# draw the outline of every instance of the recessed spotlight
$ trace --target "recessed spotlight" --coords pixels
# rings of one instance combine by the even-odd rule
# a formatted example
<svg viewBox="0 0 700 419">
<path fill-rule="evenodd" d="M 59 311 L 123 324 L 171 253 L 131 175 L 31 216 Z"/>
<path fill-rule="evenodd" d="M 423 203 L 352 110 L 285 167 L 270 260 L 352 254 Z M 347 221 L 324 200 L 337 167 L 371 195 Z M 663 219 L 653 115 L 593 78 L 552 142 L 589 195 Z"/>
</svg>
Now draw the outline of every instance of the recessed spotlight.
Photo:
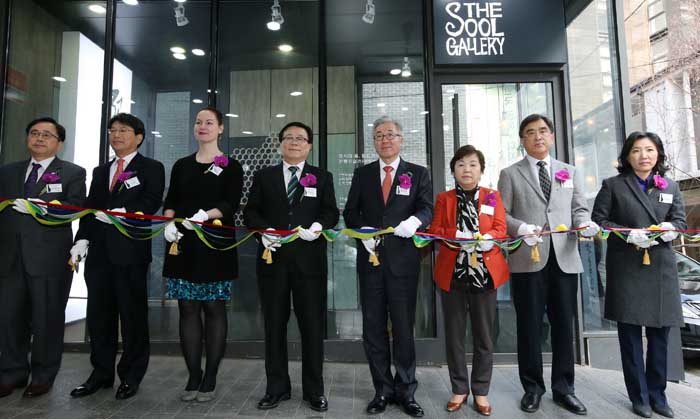
<svg viewBox="0 0 700 419">
<path fill-rule="evenodd" d="M 106 10 L 104 6 L 96 4 L 92 4 L 88 6 L 88 9 L 94 13 L 99 14 L 105 14 L 106 12 Z"/>
<path fill-rule="evenodd" d="M 230 113 L 228 113 L 226 114 L 224 115 L 231 118 L 236 118 L 239 116 L 236 114 Z"/>
<path fill-rule="evenodd" d="M 386 104 L 384 103 L 377 103 L 377 105 L 376 106 L 380 108 L 386 107 Z"/>
<path fill-rule="evenodd" d="M 205 55 L 205 51 L 201 49 L 192 49 L 191 51 L 193 55 L 199 56 L 203 56 Z"/>
<path fill-rule="evenodd" d="M 267 23 L 267 28 L 272 31 L 276 31 L 280 29 L 281 27 L 281 26 L 278 22 L 272 21 L 271 21 Z"/>
<path fill-rule="evenodd" d="M 428 111 L 421 111 L 420 114 L 422 115 L 426 115 L 430 112 Z"/>
<path fill-rule="evenodd" d="M 278 118 L 282 118 L 286 117 L 286 114 L 282 113 L 279 113 L 275 115 Z"/>
<path fill-rule="evenodd" d="M 304 93 L 300 91 L 293 91 L 289 93 L 291 94 L 289 95 L 294 96 L 300 96 Z"/>
<path fill-rule="evenodd" d="M 187 1 L 188 0 L 173 0 L 178 3 L 183 3 Z"/>
<path fill-rule="evenodd" d="M 282 44 L 278 46 L 278 49 L 282 52 L 286 52 L 284 53 L 290 52 L 294 49 L 293 48 L 291 45 L 287 44 Z"/>
<path fill-rule="evenodd" d="M 403 107 L 402 106 L 401 111 L 408 111 L 409 108 L 407 107 Z"/>
<path fill-rule="evenodd" d="M 373 124 L 370 123 L 366 125 L 369 127 L 373 127 Z"/>
<path fill-rule="evenodd" d="M 391 75 L 400 75 L 401 73 L 401 69 L 395 68 L 396 69 L 391 69 L 390 72 Z"/>
<path fill-rule="evenodd" d="M 56 76 L 52 77 L 52 79 L 58 82 L 66 82 L 67 80 L 66 78 L 59 76 Z"/>
<path fill-rule="evenodd" d="M 158 134 L 159 135 L 155 135 L 155 138 L 162 138 L 162 135 Z"/>
<path fill-rule="evenodd" d="M 122 0 L 123 2 L 124 3 L 128 5 L 138 5 L 138 0 Z"/>
<path fill-rule="evenodd" d="M 203 100 L 199 99 L 193 99 L 192 102 L 196 104 L 200 104 L 203 103 Z"/>
<path fill-rule="evenodd" d="M 131 105 L 132 104 L 136 104 L 136 102 L 132 100 L 130 100 Z"/>
<path fill-rule="evenodd" d="M 173 57 L 179 60 L 185 60 L 187 58 L 185 54 L 179 53 L 172 53 Z"/>
<path fill-rule="evenodd" d="M 152 131 L 151 133 L 154 135 L 160 135 L 160 132 L 158 131 Z"/>
<path fill-rule="evenodd" d="M 242 134 L 251 135 L 254 133 L 251 131 L 244 130 L 243 132 L 242 130 Z"/>
<path fill-rule="evenodd" d="M 416 129 L 412 129 L 414 130 L 410 130 L 410 133 L 416 133 L 419 131 Z"/>
<path fill-rule="evenodd" d="M 170 48 L 170 51 L 173 53 L 183 54 L 187 51 L 183 48 L 178 46 L 174 46 Z"/>
</svg>

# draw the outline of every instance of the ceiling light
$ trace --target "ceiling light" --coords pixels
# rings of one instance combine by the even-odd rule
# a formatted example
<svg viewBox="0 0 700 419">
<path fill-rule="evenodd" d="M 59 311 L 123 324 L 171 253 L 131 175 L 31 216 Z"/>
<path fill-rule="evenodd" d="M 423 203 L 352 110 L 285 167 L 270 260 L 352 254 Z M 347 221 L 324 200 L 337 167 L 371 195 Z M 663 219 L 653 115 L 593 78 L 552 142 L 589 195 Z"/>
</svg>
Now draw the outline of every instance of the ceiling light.
<svg viewBox="0 0 700 419">
<path fill-rule="evenodd" d="M 136 104 L 136 102 L 132 100 L 130 100 L 131 105 L 132 104 Z"/>
<path fill-rule="evenodd" d="M 183 3 L 187 1 L 188 0 L 173 0 L 178 3 Z"/>
<path fill-rule="evenodd" d="M 371 124 L 367 124 L 368 127 L 373 127 L 373 124 L 369 123 Z"/>
<path fill-rule="evenodd" d="M 122 0 L 123 2 L 124 3 L 128 5 L 138 5 L 138 0 Z"/>
<path fill-rule="evenodd" d="M 179 53 L 172 53 L 173 57 L 179 60 L 185 60 L 187 58 L 185 54 Z"/>
<path fill-rule="evenodd" d="M 242 134 L 251 135 L 254 133 L 251 131 L 244 130 L 243 132 L 242 130 Z"/>
<path fill-rule="evenodd" d="M 230 113 L 228 113 L 226 114 L 224 115 L 231 118 L 236 118 L 239 116 L 236 114 Z"/>
<path fill-rule="evenodd" d="M 416 133 L 419 131 L 416 129 L 412 129 L 414 130 L 410 130 L 410 133 Z"/>
<path fill-rule="evenodd" d="M 294 96 L 300 96 L 304 93 L 300 91 L 293 91 L 289 93 L 291 94 L 289 95 Z"/>
<path fill-rule="evenodd" d="M 174 46 L 170 48 L 170 51 L 173 53 L 183 54 L 187 51 L 183 48 L 178 46 Z"/>
<path fill-rule="evenodd" d="M 192 102 L 196 104 L 200 104 L 203 103 L 203 100 L 199 99 L 195 98 L 197 99 L 193 99 Z"/>
<path fill-rule="evenodd" d="M 56 76 L 52 77 L 52 79 L 58 82 L 66 82 L 67 80 L 66 78 L 59 76 Z"/>
<path fill-rule="evenodd" d="M 185 16 L 185 8 L 183 4 L 179 4 L 178 6 L 174 7 L 174 11 L 176 20 L 176 25 L 179 27 L 185 26 L 189 23 L 189 19 Z"/>
<path fill-rule="evenodd" d="M 276 31 L 280 29 L 282 24 L 284 23 L 284 17 L 282 16 L 281 7 L 278 0 L 274 0 L 273 6 L 271 6 L 271 20 L 267 24 L 267 28 L 272 31 Z"/>
<path fill-rule="evenodd" d="M 382 108 L 386 106 L 386 104 L 384 103 L 378 103 L 376 106 L 380 108 Z"/>
<path fill-rule="evenodd" d="M 99 14 L 105 14 L 106 12 L 106 10 L 104 6 L 96 4 L 93 4 L 88 6 L 88 9 L 94 13 Z"/>
<path fill-rule="evenodd" d="M 455 93 L 455 89 L 447 89 L 445 92 L 449 94 L 453 94 Z"/>
<path fill-rule="evenodd" d="M 391 75 L 400 75 L 401 73 L 401 69 L 395 68 L 396 69 L 391 69 L 390 72 Z"/>
<path fill-rule="evenodd" d="M 193 55 L 200 56 L 204 56 L 205 54 L 204 50 L 200 49 L 192 49 L 191 51 Z"/>
<path fill-rule="evenodd" d="M 375 14 L 375 7 L 373 1 L 374 0 L 367 0 L 366 6 L 365 9 L 365 13 L 362 18 L 362 20 L 366 23 L 371 24 L 374 22 Z"/>
<path fill-rule="evenodd" d="M 408 107 L 403 107 L 402 106 L 401 111 L 408 111 Z"/>
<path fill-rule="evenodd" d="M 290 52 L 294 49 L 293 48 L 291 45 L 287 44 L 282 44 L 278 46 L 278 49 L 282 52 L 286 52 L 284 53 Z"/>
<path fill-rule="evenodd" d="M 420 114 L 422 115 L 426 115 L 430 112 L 428 111 L 421 111 Z"/>
<path fill-rule="evenodd" d="M 160 132 L 158 131 L 152 131 L 151 134 L 156 135 L 160 135 Z"/>
<path fill-rule="evenodd" d="M 403 77 L 409 77 L 412 75 L 408 57 L 404 57 L 403 65 L 401 73 L 402 78 Z"/>
<path fill-rule="evenodd" d="M 158 134 L 154 136 L 156 137 L 154 138 L 162 138 L 162 135 Z"/>
<path fill-rule="evenodd" d="M 286 117 L 286 114 L 282 113 L 279 113 L 275 115 L 278 118 L 282 118 Z"/>
</svg>

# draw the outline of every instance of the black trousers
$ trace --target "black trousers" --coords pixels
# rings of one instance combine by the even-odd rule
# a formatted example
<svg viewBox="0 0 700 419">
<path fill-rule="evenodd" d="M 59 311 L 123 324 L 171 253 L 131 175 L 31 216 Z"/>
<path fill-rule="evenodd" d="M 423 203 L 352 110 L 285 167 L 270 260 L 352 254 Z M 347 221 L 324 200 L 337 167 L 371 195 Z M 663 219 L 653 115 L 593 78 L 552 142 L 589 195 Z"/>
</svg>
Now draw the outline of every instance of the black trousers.
<svg viewBox="0 0 700 419">
<path fill-rule="evenodd" d="M 393 275 L 386 264 L 382 264 L 379 268 L 369 273 L 360 273 L 360 287 L 363 322 L 363 344 L 373 381 L 376 394 L 399 400 L 412 399 L 417 388 L 414 335 L 415 316 L 418 275 L 397 277 Z M 393 342 L 393 360 L 395 375 L 391 373 L 392 355 L 389 343 L 388 318 L 391 318 L 391 334 Z"/>
<path fill-rule="evenodd" d="M 566 274 L 560 270 L 552 247 L 547 263 L 541 271 L 530 273 L 511 273 L 511 283 L 517 318 L 517 341 L 519 374 L 521 383 L 525 391 L 542 394 L 547 390 L 544 384 L 541 346 L 543 338 L 543 317 L 545 310 L 551 327 L 552 361 L 551 386 L 553 392 L 561 395 L 574 394 L 574 334 L 573 323 L 578 285 L 577 274 Z"/>
<path fill-rule="evenodd" d="M 651 327 L 645 327 L 647 340 L 646 365 L 645 369 L 642 335 L 642 326 L 624 323 L 618 323 L 618 333 L 624 377 L 629 398 L 634 404 L 652 405 L 660 407 L 667 407 L 667 399 L 665 394 L 667 374 L 667 347 L 670 328 L 666 327 L 657 328 Z"/>
<path fill-rule="evenodd" d="M 325 330 L 326 300 L 326 275 L 305 275 L 299 271 L 294 261 L 285 261 L 281 258 L 274 263 L 280 263 L 271 275 L 259 275 L 258 284 L 264 319 L 265 335 L 265 363 L 267 383 L 266 393 L 276 395 L 291 391 L 291 385 L 288 371 L 287 328 L 291 310 L 290 295 L 293 300 L 294 310 L 301 336 L 302 350 L 302 388 L 304 395 L 312 397 L 325 394 L 322 374 Z"/>
<path fill-rule="evenodd" d="M 88 291 L 87 320 L 91 349 L 91 361 L 95 378 L 102 380 L 114 380 L 114 368 L 118 347 L 119 325 L 121 330 L 123 352 L 117 366 L 117 374 L 122 382 L 132 385 L 138 385 L 145 375 L 149 361 L 150 351 L 147 298 L 147 282 L 148 264 L 120 265 L 111 264 L 106 259 L 90 261 L 92 255 L 88 255 L 85 276 Z"/>
<path fill-rule="evenodd" d="M 456 284 L 453 280 L 450 292 L 441 291 L 441 296 L 445 330 L 446 354 L 451 385 L 453 394 L 466 395 L 470 393 L 470 382 L 465 353 L 465 336 L 468 317 L 471 321 L 473 340 L 473 359 L 471 379 L 471 389 L 474 395 L 486 396 L 489 392 L 493 366 L 493 331 L 496 314 L 496 290 L 479 293 L 471 293 L 467 291 L 465 284 Z"/>
<path fill-rule="evenodd" d="M 0 277 L 0 384 L 18 384 L 27 381 L 31 372 L 31 381 L 35 384 L 52 384 L 60 368 L 64 343 L 65 311 L 73 275 L 68 268 L 51 276 L 32 276 L 25 271 L 25 262 L 19 254 L 9 275 Z M 28 357 L 31 350 L 31 363 Z"/>
</svg>

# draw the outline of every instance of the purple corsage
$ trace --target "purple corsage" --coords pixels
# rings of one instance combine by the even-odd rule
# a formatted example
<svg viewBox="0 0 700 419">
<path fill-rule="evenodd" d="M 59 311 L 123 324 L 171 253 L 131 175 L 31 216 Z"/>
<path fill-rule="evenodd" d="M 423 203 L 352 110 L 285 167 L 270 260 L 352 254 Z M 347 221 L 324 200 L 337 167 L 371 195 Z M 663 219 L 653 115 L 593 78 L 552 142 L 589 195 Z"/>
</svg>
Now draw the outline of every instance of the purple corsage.
<svg viewBox="0 0 700 419">
<path fill-rule="evenodd" d="M 137 173 L 134 171 L 126 171 L 122 173 L 121 173 L 117 179 L 117 183 L 121 185 L 118 190 L 119 193 L 123 189 L 125 182 L 131 178 Z"/>
<path fill-rule="evenodd" d="M 311 187 L 316 185 L 317 184 L 317 180 L 316 176 L 308 172 L 305 176 L 300 179 L 299 183 L 304 187 Z"/>
<path fill-rule="evenodd" d="M 46 184 L 42 190 L 40 191 L 39 195 L 41 195 L 47 192 L 48 192 L 48 185 L 50 184 L 54 184 L 59 183 L 61 179 L 59 174 L 54 172 L 49 172 L 51 173 L 44 173 L 41 177 L 41 181 L 45 183 Z"/>
<path fill-rule="evenodd" d="M 408 174 L 407 175 L 406 173 L 399 176 L 399 187 L 403 189 L 410 189 L 412 185 L 411 181 L 411 177 L 410 173 Z"/>
<path fill-rule="evenodd" d="M 565 182 L 571 178 L 569 173 L 567 170 L 563 169 L 564 170 L 560 170 L 555 173 L 555 179 L 559 181 L 560 183 L 564 183 Z"/>
<path fill-rule="evenodd" d="M 653 178 L 654 185 L 657 189 L 662 190 L 666 189 L 668 187 L 668 183 L 662 176 L 658 175 L 654 175 Z"/>
<path fill-rule="evenodd" d="M 228 166 L 229 162 L 229 159 L 227 155 L 220 155 L 214 157 L 214 163 L 205 170 L 204 174 L 211 172 L 217 175 L 220 175 L 222 169 Z M 216 170 L 211 170 L 215 167 L 219 169 Z"/>
<path fill-rule="evenodd" d="M 496 200 L 496 196 L 494 192 L 489 192 L 485 197 L 484 203 L 488 206 L 495 207 L 497 202 Z"/>
</svg>

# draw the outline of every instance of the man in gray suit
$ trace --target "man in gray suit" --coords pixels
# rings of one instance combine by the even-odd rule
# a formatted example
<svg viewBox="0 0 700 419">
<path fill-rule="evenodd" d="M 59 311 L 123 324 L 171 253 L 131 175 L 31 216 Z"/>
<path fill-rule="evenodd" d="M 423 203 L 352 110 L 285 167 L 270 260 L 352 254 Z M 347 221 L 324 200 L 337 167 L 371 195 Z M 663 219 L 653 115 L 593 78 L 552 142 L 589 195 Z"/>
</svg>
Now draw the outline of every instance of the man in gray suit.
<svg viewBox="0 0 700 419">
<path fill-rule="evenodd" d="M 541 231 L 552 230 L 562 224 L 569 228 L 585 227 L 581 234 L 589 238 L 599 231 L 598 225 L 591 221 L 584 194 L 582 174 L 572 166 L 551 158 L 549 151 L 554 142 L 553 123 L 547 116 L 532 114 L 522 121 L 519 132 L 521 143 L 527 153 L 525 158 L 503 170 L 500 175 L 498 185 L 507 214 L 507 233 L 512 236 L 524 236 L 524 244 L 509 255 L 508 261 L 512 276 L 513 298 L 517 316 L 517 335 L 519 374 L 525 393 L 521 401 L 521 409 L 527 412 L 535 412 L 545 391 L 542 362 L 541 345 L 542 326 L 545 307 L 550 325 L 553 356 L 552 371 L 552 389 L 554 401 L 571 412 L 582 415 L 587 413 L 585 406 L 575 397 L 574 378 L 573 321 L 576 304 L 578 280 L 577 274 L 583 271 L 579 253 L 577 235 L 572 233 L 539 236 Z"/>
<path fill-rule="evenodd" d="M 58 200 L 63 204 L 81 206 L 86 196 L 86 171 L 81 167 L 55 157 L 65 141 L 65 129 L 52 118 L 40 118 L 29 123 L 26 130 L 30 159 L 0 167 L 0 197 L 14 199 L 14 212 L 8 208 L 0 213 L 0 241 L 3 247 L 0 253 L 0 351 L 0 397 L 8 396 L 17 388 L 25 387 L 31 373 L 31 384 L 24 390 L 23 397 L 28 398 L 39 396 L 49 391 L 60 366 L 63 349 L 64 314 L 72 280 L 72 273 L 67 263 L 73 239 L 71 225 L 47 226 L 40 224 L 28 214 L 26 197 L 36 202 Z M 39 205 L 39 212 L 46 213 L 46 206 Z M 31 346 L 31 364 L 27 361 Z"/>
</svg>

